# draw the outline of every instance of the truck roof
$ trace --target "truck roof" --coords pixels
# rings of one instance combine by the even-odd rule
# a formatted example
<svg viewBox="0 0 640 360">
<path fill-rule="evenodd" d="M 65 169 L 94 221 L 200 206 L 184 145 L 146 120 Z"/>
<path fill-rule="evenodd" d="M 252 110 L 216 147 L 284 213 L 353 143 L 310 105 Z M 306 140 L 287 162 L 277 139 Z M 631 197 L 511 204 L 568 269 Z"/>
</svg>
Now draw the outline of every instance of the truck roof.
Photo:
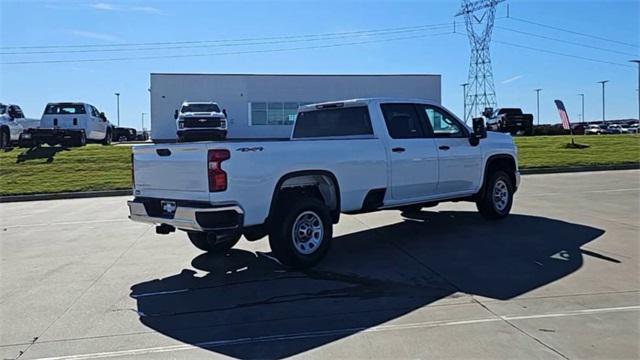
<svg viewBox="0 0 640 360">
<path fill-rule="evenodd" d="M 442 105 L 438 103 L 430 100 L 417 98 L 388 97 L 387 97 L 373 97 L 369 98 L 359 98 L 340 100 L 316 103 L 300 106 L 299 111 L 308 111 L 315 110 L 319 108 L 344 107 L 362 105 L 368 104 L 372 102 L 400 102 L 415 103 L 440 106 Z"/>
</svg>

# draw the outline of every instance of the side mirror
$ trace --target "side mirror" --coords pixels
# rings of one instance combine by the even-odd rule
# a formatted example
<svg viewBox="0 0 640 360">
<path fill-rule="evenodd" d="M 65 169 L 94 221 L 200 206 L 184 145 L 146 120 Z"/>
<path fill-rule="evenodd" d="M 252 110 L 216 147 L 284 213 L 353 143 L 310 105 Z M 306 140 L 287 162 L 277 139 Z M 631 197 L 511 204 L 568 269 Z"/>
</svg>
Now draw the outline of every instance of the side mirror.
<svg viewBox="0 0 640 360">
<path fill-rule="evenodd" d="M 223 109 L 222 112 L 224 114 L 225 118 L 227 117 L 227 113 L 226 109 Z"/>
<path fill-rule="evenodd" d="M 174 119 L 175 119 L 177 120 L 179 116 L 179 113 L 177 109 L 176 109 L 174 113 Z"/>
<path fill-rule="evenodd" d="M 487 137 L 487 131 L 485 125 L 484 118 L 472 118 L 472 127 L 473 131 L 470 136 L 469 140 L 471 145 L 475 146 L 479 144 L 480 140 Z"/>
</svg>

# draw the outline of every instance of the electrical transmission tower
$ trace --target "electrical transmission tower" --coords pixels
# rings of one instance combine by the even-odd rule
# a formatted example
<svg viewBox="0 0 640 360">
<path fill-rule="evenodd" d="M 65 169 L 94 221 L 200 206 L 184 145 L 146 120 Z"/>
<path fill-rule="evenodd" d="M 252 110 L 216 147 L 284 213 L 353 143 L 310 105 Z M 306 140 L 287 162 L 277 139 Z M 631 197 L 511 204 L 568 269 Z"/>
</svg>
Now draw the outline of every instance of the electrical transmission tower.
<svg viewBox="0 0 640 360">
<path fill-rule="evenodd" d="M 470 64 L 468 76 L 468 89 L 465 99 L 465 108 L 464 121 L 466 122 L 473 117 L 482 113 L 485 107 L 491 107 L 495 108 L 497 105 L 489 47 L 495 18 L 496 5 L 506 0 L 462 0 L 460 11 L 454 16 L 459 16 L 464 15 L 467 34 L 470 42 L 471 50 Z"/>
</svg>

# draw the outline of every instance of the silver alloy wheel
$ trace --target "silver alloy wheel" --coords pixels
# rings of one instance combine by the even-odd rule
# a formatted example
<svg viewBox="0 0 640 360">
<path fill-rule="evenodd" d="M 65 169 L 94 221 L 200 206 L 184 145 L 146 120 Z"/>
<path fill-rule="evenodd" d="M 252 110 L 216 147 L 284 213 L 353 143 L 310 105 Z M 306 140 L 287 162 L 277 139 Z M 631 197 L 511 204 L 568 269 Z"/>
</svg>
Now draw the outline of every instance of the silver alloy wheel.
<svg viewBox="0 0 640 360">
<path fill-rule="evenodd" d="M 324 231 L 323 223 L 319 215 L 312 211 L 305 211 L 299 215 L 294 222 L 291 235 L 294 247 L 300 253 L 306 255 L 312 254 L 314 252 L 319 248 L 323 239 Z"/>
<path fill-rule="evenodd" d="M 507 185 L 504 180 L 497 180 L 494 185 L 493 192 L 493 202 L 496 209 L 500 212 L 504 211 L 508 205 L 509 199 L 509 190 Z"/>
</svg>

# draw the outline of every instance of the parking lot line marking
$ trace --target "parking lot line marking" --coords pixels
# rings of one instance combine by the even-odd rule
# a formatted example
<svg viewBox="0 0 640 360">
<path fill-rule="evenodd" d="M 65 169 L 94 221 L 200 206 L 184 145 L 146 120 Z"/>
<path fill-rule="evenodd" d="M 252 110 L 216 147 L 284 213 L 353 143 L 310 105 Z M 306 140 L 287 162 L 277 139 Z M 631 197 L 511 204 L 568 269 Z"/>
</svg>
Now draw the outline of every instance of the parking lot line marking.
<svg viewBox="0 0 640 360">
<path fill-rule="evenodd" d="M 632 306 L 574 310 L 558 313 L 527 315 L 512 315 L 475 319 L 452 321 L 434 321 L 403 324 L 394 324 L 369 327 L 347 328 L 331 330 L 273 335 L 220 340 L 209 341 L 192 344 L 184 344 L 115 351 L 41 358 L 38 360 L 60 360 L 65 359 L 76 360 L 141 355 L 177 351 L 191 350 L 201 348 L 211 348 L 223 346 L 265 342 L 294 340 L 360 333 L 370 333 L 421 328 L 428 328 L 496 322 L 508 320 L 520 320 L 574 316 L 640 310 L 640 305 Z"/>
<path fill-rule="evenodd" d="M 31 227 L 54 226 L 68 225 L 89 224 L 102 223 L 125 222 L 130 222 L 130 219 L 121 219 L 99 220 L 76 221 L 68 222 L 39 223 L 35 224 L 6 225 L 0 227 L 5 228 L 12 228 Z"/>
<path fill-rule="evenodd" d="M 619 192 L 636 191 L 640 191 L 640 188 L 625 188 L 623 189 L 612 189 L 594 190 L 590 190 L 574 192 L 562 192 L 550 193 L 552 192 L 534 194 L 522 195 L 519 197 L 538 197 L 549 196 L 566 195 L 570 195 L 590 193 L 602 193 Z"/>
</svg>

